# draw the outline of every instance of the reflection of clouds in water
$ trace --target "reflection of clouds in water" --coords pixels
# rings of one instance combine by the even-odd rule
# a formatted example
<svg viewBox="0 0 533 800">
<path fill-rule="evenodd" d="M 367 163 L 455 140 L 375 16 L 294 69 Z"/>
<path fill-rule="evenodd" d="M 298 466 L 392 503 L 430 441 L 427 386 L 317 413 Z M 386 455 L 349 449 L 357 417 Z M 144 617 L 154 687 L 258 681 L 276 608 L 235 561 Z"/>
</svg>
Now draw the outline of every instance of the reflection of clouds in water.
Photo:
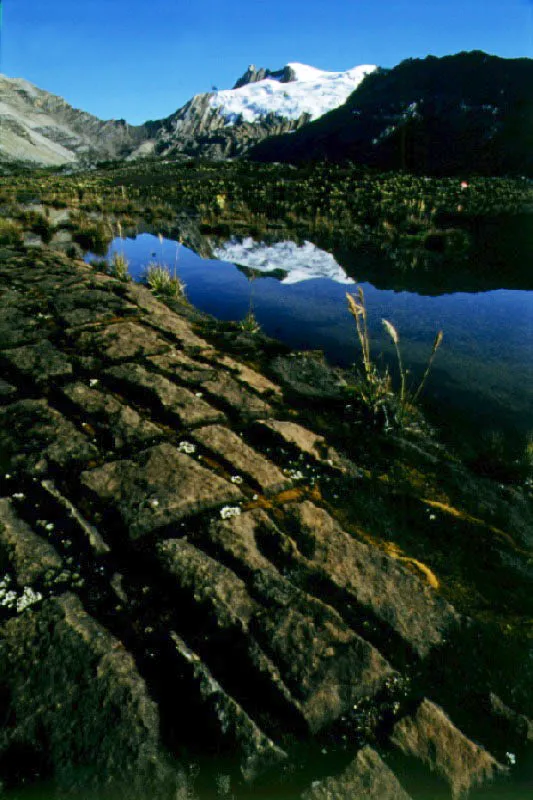
<svg viewBox="0 0 533 800">
<path fill-rule="evenodd" d="M 256 242 L 250 237 L 246 237 L 241 241 L 233 239 L 214 249 L 213 254 L 215 258 L 265 273 L 280 270 L 287 274 L 281 282 L 286 284 L 297 283 L 305 280 L 319 278 L 326 278 L 341 284 L 353 284 L 354 282 L 336 261 L 332 255 L 318 248 L 312 243 L 307 241 L 301 246 L 291 241 L 280 242 L 272 245 L 268 245 L 262 242 Z"/>
</svg>

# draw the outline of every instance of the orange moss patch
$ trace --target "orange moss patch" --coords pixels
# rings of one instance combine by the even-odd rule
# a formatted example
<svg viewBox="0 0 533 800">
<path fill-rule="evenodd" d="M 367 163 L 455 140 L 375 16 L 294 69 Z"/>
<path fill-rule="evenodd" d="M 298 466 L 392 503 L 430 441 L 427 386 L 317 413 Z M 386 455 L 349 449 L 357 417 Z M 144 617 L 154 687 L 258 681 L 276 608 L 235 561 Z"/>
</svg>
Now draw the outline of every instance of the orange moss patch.
<svg viewBox="0 0 533 800">
<path fill-rule="evenodd" d="M 244 505 L 243 510 L 248 511 L 256 508 L 271 509 L 289 503 L 293 503 L 308 499 L 316 502 L 323 500 L 319 489 L 316 485 L 312 487 L 306 486 L 288 489 L 271 497 L 267 498 L 262 495 Z"/>
<path fill-rule="evenodd" d="M 405 555 L 396 542 L 377 539 L 361 528 L 353 525 L 344 525 L 345 529 L 349 531 L 367 544 L 383 552 L 396 560 L 403 562 L 410 571 L 418 576 L 422 575 L 429 585 L 434 589 L 440 589 L 440 581 L 432 570 L 425 564 L 419 560 Z"/>
<path fill-rule="evenodd" d="M 383 542 L 383 546 L 382 549 L 391 557 L 406 564 L 409 567 L 415 567 L 414 571 L 419 574 L 422 574 L 432 588 L 439 589 L 440 583 L 434 572 L 424 563 L 414 558 L 402 554 L 402 552 L 397 544 L 393 542 Z"/>
<path fill-rule="evenodd" d="M 518 546 L 511 535 L 479 518 L 475 517 L 448 504 L 439 501 L 422 498 L 423 503 L 454 518 L 465 522 L 477 527 L 483 528 L 507 542 L 513 550 L 529 559 L 533 558 L 533 551 L 524 550 Z"/>
</svg>

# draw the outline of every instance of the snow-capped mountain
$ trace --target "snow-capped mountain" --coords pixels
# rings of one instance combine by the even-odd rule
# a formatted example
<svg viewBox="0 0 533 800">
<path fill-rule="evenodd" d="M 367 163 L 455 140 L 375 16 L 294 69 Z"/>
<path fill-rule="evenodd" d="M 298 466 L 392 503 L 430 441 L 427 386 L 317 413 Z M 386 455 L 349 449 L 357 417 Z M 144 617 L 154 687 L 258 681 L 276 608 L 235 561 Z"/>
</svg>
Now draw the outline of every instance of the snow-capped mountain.
<svg viewBox="0 0 533 800">
<path fill-rule="evenodd" d="M 377 68 L 371 65 L 358 66 L 345 72 L 328 72 L 298 63 L 292 63 L 277 71 L 250 67 L 231 89 L 196 95 L 167 119 L 132 127 L 122 120 L 105 122 L 91 115 L 73 108 L 61 98 L 40 89 L 24 80 L 0 76 L 0 159 L 15 160 L 45 164 L 77 163 L 124 157 L 131 158 L 153 154 L 197 156 L 219 159 L 240 155 L 268 136 L 291 132 L 342 104 L 368 74 Z"/>
<path fill-rule="evenodd" d="M 287 120 L 298 121 L 304 114 L 310 122 L 344 103 L 349 95 L 357 88 L 365 76 L 377 68 L 373 65 L 362 65 L 344 72 L 327 72 L 299 63 L 289 63 L 282 72 L 282 79 L 274 78 L 275 73 L 259 81 L 254 81 L 230 90 L 217 91 L 209 100 L 209 106 L 217 110 L 227 124 L 236 124 L 240 122 L 257 123 L 271 114 Z M 291 76 L 290 80 L 282 80 L 287 73 Z"/>
<path fill-rule="evenodd" d="M 406 169 L 424 173 L 463 174 L 474 171 L 486 173 L 533 175 L 533 59 L 504 59 L 477 51 L 438 58 L 408 59 L 390 70 L 362 64 L 344 72 L 329 72 L 294 62 L 276 71 L 250 66 L 233 87 L 196 95 L 168 118 L 131 127 L 123 120 L 103 121 L 71 106 L 62 99 L 38 88 L 24 80 L 0 77 L 0 160 L 16 160 L 36 164 L 88 164 L 107 159 L 136 158 L 149 154 L 220 159 L 242 156 L 267 161 L 304 162 L 308 160 L 349 161 L 385 169 Z"/>
<path fill-rule="evenodd" d="M 365 77 L 377 68 L 372 65 L 357 66 L 345 72 L 328 72 L 298 63 L 290 63 L 281 70 L 275 72 L 250 66 L 232 89 L 197 95 L 163 123 L 154 146 L 156 153 L 196 155 L 218 159 L 241 155 L 251 147 L 267 137 L 291 132 L 343 104 Z"/>
<path fill-rule="evenodd" d="M 326 278 L 342 284 L 353 284 L 354 282 L 337 262 L 332 255 L 307 241 L 301 246 L 292 241 L 279 242 L 272 245 L 255 241 L 250 236 L 240 240 L 232 239 L 213 249 L 213 257 L 266 275 L 284 273 L 281 283 L 292 284 L 311 279 Z"/>
</svg>

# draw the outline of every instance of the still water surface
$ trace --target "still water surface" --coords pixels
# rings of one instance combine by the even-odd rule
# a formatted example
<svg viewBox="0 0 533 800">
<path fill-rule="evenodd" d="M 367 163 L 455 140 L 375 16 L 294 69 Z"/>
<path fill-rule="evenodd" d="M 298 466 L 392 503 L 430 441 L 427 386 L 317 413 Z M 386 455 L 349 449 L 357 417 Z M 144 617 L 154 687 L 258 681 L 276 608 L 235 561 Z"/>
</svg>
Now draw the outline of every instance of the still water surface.
<svg viewBox="0 0 533 800">
<path fill-rule="evenodd" d="M 134 239 L 114 239 L 106 257 L 122 251 L 129 261 L 131 276 L 140 281 L 150 260 L 167 264 L 186 284 L 186 295 L 193 305 L 223 320 L 241 320 L 251 307 L 264 332 L 297 349 L 321 349 L 332 363 L 348 366 L 360 358 L 353 321 L 347 310 L 345 293 L 354 290 L 356 279 L 364 289 L 373 343 L 373 356 L 378 362 L 395 364 L 390 341 L 385 337 L 380 319 L 387 318 L 399 331 L 404 362 L 413 375 L 421 375 L 438 329 L 444 330 L 444 341 L 424 392 L 424 406 L 429 416 L 438 421 L 451 443 L 487 436 L 489 431 L 500 431 L 513 441 L 523 440 L 533 429 L 533 292 L 517 289 L 498 289 L 487 291 L 459 291 L 436 295 L 380 288 L 365 280 L 366 262 L 351 254 L 349 273 L 332 255 L 310 243 L 281 242 L 269 246 L 248 238 L 211 243 L 211 252 L 217 258 L 203 258 L 179 243 L 143 233 Z M 372 265 L 373 276 L 380 264 Z M 251 269 L 257 277 L 250 279 Z"/>
</svg>

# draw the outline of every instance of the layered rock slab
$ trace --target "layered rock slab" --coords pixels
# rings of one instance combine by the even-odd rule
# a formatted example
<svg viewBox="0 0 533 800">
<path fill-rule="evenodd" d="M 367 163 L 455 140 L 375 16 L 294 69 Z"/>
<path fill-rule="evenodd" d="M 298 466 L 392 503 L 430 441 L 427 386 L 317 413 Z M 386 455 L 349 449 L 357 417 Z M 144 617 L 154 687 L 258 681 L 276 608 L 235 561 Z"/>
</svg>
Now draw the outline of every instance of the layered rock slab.
<svg viewBox="0 0 533 800">
<path fill-rule="evenodd" d="M 30 474 L 45 474 L 51 465 L 63 469 L 80 467 L 96 457 L 98 452 L 95 446 L 67 419 L 44 400 L 22 400 L 10 405 L 0 408 L 0 451 L 3 451 L 8 459 L 12 469 L 19 469 Z"/>
<path fill-rule="evenodd" d="M 10 365 L 14 369 L 27 379 L 31 380 L 38 385 L 45 384 L 54 379 L 68 377 L 72 374 L 73 368 L 68 358 L 46 339 L 33 345 L 23 346 L 0 352 L 0 354 Z"/>
<path fill-rule="evenodd" d="M 24 300 L 20 293 L 13 291 L 5 290 L 0 297 L 1 302 L 0 315 L 0 341 L 3 348 L 14 347 L 38 341 L 46 337 L 49 330 L 49 318 L 41 311 L 37 311 L 34 304 Z M 0 280 L 4 277 L 0 274 Z"/>
<path fill-rule="evenodd" d="M 171 349 L 170 343 L 148 327 L 140 325 L 134 322 L 123 322 L 114 324 L 95 331 L 83 331 L 76 337 L 76 347 L 81 352 L 91 353 L 110 361 L 120 361 L 164 353 Z"/>
<path fill-rule="evenodd" d="M 165 443 L 140 452 L 134 459 L 114 461 L 82 474 L 81 485 L 92 492 L 104 505 L 109 504 L 120 514 L 131 538 L 136 539 L 158 529 L 178 522 L 190 515 L 220 506 L 225 503 L 235 503 L 243 498 L 239 488 L 203 467 L 192 458 L 179 452 L 173 445 Z"/>
<path fill-rule="evenodd" d="M 12 503 L 9 499 L 3 497 L 0 501 L 0 572 L 5 571 L 8 567 L 12 569 L 20 586 L 31 584 L 42 577 L 49 570 L 59 570 L 62 566 L 62 560 L 51 545 L 33 532 L 25 522 L 17 515 Z"/>
<path fill-rule="evenodd" d="M 229 695 L 224 690 L 198 655 L 173 631 L 171 634 L 178 656 L 190 666 L 193 681 L 196 687 L 203 706 L 215 720 L 220 732 L 220 736 L 226 747 L 231 747 L 233 755 L 238 759 L 242 778 L 247 783 L 251 783 L 264 773 L 279 767 L 287 760 L 287 754 L 268 737 L 260 729 L 239 704 Z"/>
<path fill-rule="evenodd" d="M 233 464 L 237 471 L 251 477 L 264 492 L 276 492 L 288 485 L 287 479 L 278 467 L 258 453 L 245 443 L 242 438 L 226 427 L 219 425 L 213 425 L 194 430 L 194 439 L 213 452 Z"/>
<path fill-rule="evenodd" d="M 162 429 L 149 420 L 142 418 L 140 414 L 130 406 L 121 402 L 110 394 L 78 381 L 63 387 L 62 391 L 64 395 L 82 414 L 86 415 L 99 428 L 106 434 L 112 438 L 113 445 L 116 450 L 120 450 L 126 447 L 142 444 L 147 444 L 152 440 L 160 439 L 163 435 Z M 90 424 L 86 420 L 82 425 Z"/>
<path fill-rule="evenodd" d="M 74 291 L 70 288 L 60 291 L 51 301 L 52 310 L 57 321 L 65 328 L 73 328 L 100 323 L 108 322 L 124 316 L 133 316 L 138 315 L 138 308 L 113 293 L 100 288 L 93 288 L 88 286 Z"/>
<path fill-rule="evenodd" d="M 119 641 L 87 614 L 76 596 L 65 594 L 57 598 L 45 601 L 39 610 L 28 610 L 0 626 L 0 672 L 5 695 L 8 699 L 8 724 L 0 732 L 0 751 L 4 761 L 21 747 L 37 761 L 45 763 L 57 785 L 70 791 L 81 785 L 85 791 L 114 785 L 127 786 L 131 796 L 140 799 L 157 787 L 176 792 L 185 785 L 177 769 L 172 767 L 164 754 L 159 737 L 159 719 L 156 705 L 150 697 L 131 656 Z"/>
<path fill-rule="evenodd" d="M 223 355 L 218 359 L 218 363 L 226 367 L 236 375 L 238 379 L 261 395 L 282 397 L 282 391 L 280 387 L 260 373 L 245 364 L 239 362 L 227 355 Z"/>
<path fill-rule="evenodd" d="M 295 506 L 286 507 L 293 522 L 296 544 L 293 554 L 296 569 L 306 568 L 309 580 L 320 576 L 330 581 L 333 586 L 362 606 L 371 610 L 376 617 L 392 629 L 421 657 L 426 656 L 431 649 L 444 643 L 446 635 L 459 620 L 455 610 L 429 586 L 388 555 L 357 540 L 343 529 L 326 511 L 307 501 Z"/>
<path fill-rule="evenodd" d="M 211 395 L 219 398 L 236 412 L 241 417 L 246 420 L 255 419 L 264 416 L 268 416 L 271 412 L 271 407 L 263 400 L 248 390 L 230 374 L 219 371 L 215 378 L 203 381 L 201 385 Z"/>
<path fill-rule="evenodd" d="M 340 775 L 316 782 L 301 796 L 301 800 L 411 800 L 410 796 L 405 791 L 394 774 L 381 758 L 378 753 L 369 746 L 365 746 L 357 755 L 345 770 Z"/>
<path fill-rule="evenodd" d="M 504 768 L 483 748 L 474 743 L 458 730 L 440 707 L 425 698 L 414 714 L 399 721 L 394 728 L 391 740 L 404 754 L 419 760 L 447 782 L 454 800 L 466 797 L 471 789 L 489 783 L 499 774 L 504 773 Z"/>
<path fill-rule="evenodd" d="M 342 472 L 347 471 L 348 461 L 326 442 L 325 438 L 294 422 L 274 419 L 267 419 L 259 421 L 259 426 L 267 429 L 285 443 L 295 448 L 305 455 L 310 456 L 325 466 L 336 468 Z"/>
<path fill-rule="evenodd" d="M 216 620 L 217 629 L 229 632 L 240 632 L 258 644 L 272 662 L 312 731 L 316 732 L 336 719 L 364 696 L 371 696 L 384 687 L 386 681 L 394 672 L 376 650 L 350 630 L 335 611 L 323 603 L 301 592 L 284 579 L 272 566 L 260 569 L 249 586 L 231 570 L 182 538 L 163 541 L 158 547 L 159 557 L 167 574 Z"/>
<path fill-rule="evenodd" d="M 140 365 L 132 363 L 109 368 L 103 374 L 121 385 L 132 390 L 150 403 L 153 403 L 166 413 L 172 415 L 182 426 L 191 426 L 224 420 L 224 414 L 187 389 L 177 385 L 161 375 L 150 372 Z"/>
<path fill-rule="evenodd" d="M 157 299 L 141 285 L 129 284 L 123 288 L 124 296 L 146 314 L 149 325 L 156 330 L 173 338 L 186 351 L 192 354 L 205 353 L 214 353 L 212 346 L 194 332 L 189 322 L 178 315 Z"/>
<path fill-rule="evenodd" d="M 343 602 L 338 606 L 340 613 L 350 601 L 363 610 L 369 610 L 388 628 L 398 635 L 420 656 L 425 656 L 434 647 L 443 644 L 445 635 L 457 623 L 457 616 L 452 608 L 429 586 L 391 558 L 378 550 L 356 540 L 348 533 L 323 509 L 308 501 L 283 506 L 288 524 L 286 532 L 281 528 L 281 521 L 274 522 L 262 509 L 255 509 L 237 518 L 212 522 L 209 532 L 210 540 L 252 576 L 255 572 L 272 566 L 264 554 L 268 552 L 277 553 L 283 564 L 286 577 L 296 585 L 311 593 L 316 586 L 322 587 L 321 596 L 328 581 L 332 590 L 332 601 L 336 592 L 342 592 Z"/>
<path fill-rule="evenodd" d="M 239 380 L 229 371 L 218 367 L 214 364 L 204 361 L 194 361 L 185 355 L 178 353 L 152 357 L 149 362 L 171 378 L 187 384 L 194 384 L 221 401 L 232 410 L 247 420 L 270 415 L 271 407 L 254 392 L 250 391 L 246 383 Z"/>
</svg>

